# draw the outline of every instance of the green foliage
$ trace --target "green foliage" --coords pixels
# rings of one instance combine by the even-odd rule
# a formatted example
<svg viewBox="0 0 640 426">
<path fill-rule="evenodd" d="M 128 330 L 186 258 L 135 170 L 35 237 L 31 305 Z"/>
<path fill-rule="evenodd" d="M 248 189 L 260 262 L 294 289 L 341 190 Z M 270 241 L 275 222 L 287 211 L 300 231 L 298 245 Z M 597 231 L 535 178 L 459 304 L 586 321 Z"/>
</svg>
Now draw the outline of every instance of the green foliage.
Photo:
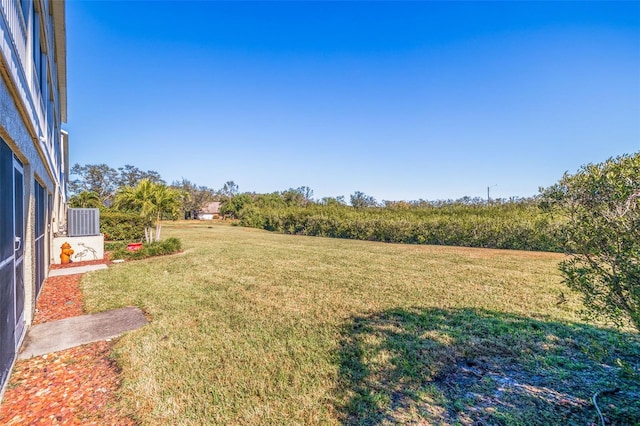
<svg viewBox="0 0 640 426">
<path fill-rule="evenodd" d="M 144 236 L 144 227 L 149 225 L 149 222 L 135 213 L 120 212 L 106 209 L 100 212 L 100 232 L 104 234 L 107 241 L 141 241 Z"/>
<path fill-rule="evenodd" d="M 132 165 L 127 165 L 118 168 L 118 176 L 116 180 L 117 187 L 121 187 L 128 186 L 133 187 L 137 186 L 139 182 L 145 179 L 149 180 L 154 183 L 161 184 L 165 183 L 158 172 L 150 170 L 146 171 L 143 171 Z"/>
<path fill-rule="evenodd" d="M 223 215 L 232 217 L 237 219 L 240 215 L 240 212 L 247 206 L 254 203 L 253 197 L 249 194 L 242 194 L 236 195 L 231 198 L 229 198 L 220 205 L 220 211 Z"/>
<path fill-rule="evenodd" d="M 346 204 L 344 197 L 345 196 L 339 196 L 337 197 L 323 197 L 319 202 L 320 204 L 327 205 L 342 205 Z"/>
<path fill-rule="evenodd" d="M 128 243 L 127 241 L 109 241 L 105 240 L 104 246 L 104 250 L 108 252 L 112 252 L 117 250 L 126 248 L 126 247 Z"/>
<path fill-rule="evenodd" d="M 218 191 L 220 196 L 227 198 L 232 198 L 239 194 L 239 186 L 233 181 L 228 181 L 224 184 L 223 188 Z"/>
<path fill-rule="evenodd" d="M 546 251 L 561 251 L 562 247 L 558 238 L 562 223 L 551 214 L 542 212 L 534 203 L 526 200 L 509 203 L 486 205 L 467 205 L 456 203 L 439 206 L 412 206 L 407 203 L 388 203 L 391 207 L 381 208 L 354 208 L 335 202 L 309 205 L 305 207 L 283 206 L 262 208 L 257 204 L 243 210 L 239 216 L 241 225 L 285 233 L 327 237 L 414 244 L 429 244 Z"/>
<path fill-rule="evenodd" d="M 588 316 L 607 318 L 620 326 L 628 319 L 640 331 L 640 153 L 612 158 L 602 163 L 583 166 L 575 175 L 565 174 L 557 184 L 543 190 L 544 206 L 552 211 L 559 211 L 566 216 L 567 225 L 564 229 L 563 236 L 564 249 L 573 256 L 561 263 L 560 268 L 568 286 L 583 293 Z"/>
<path fill-rule="evenodd" d="M 358 208 L 375 207 L 378 205 L 374 197 L 367 195 L 360 191 L 356 191 L 355 193 L 350 196 L 350 200 L 351 204 L 354 208 Z"/>
<path fill-rule="evenodd" d="M 160 239 L 161 219 L 176 219 L 178 215 L 181 204 L 181 192 L 175 189 L 168 187 L 161 183 L 156 183 L 147 179 L 142 179 L 135 188 L 126 186 L 119 189 L 116 194 L 114 206 L 118 210 L 138 213 L 149 225 L 146 225 L 144 230 L 146 242 L 149 242 Z M 152 230 L 151 223 L 155 223 L 155 238 Z"/>
<path fill-rule="evenodd" d="M 281 197 L 285 203 L 290 206 L 305 206 L 312 202 L 313 190 L 306 186 L 295 188 L 291 188 L 281 193 Z"/>
<path fill-rule="evenodd" d="M 180 251 L 182 247 L 181 241 L 178 239 L 173 237 L 165 240 L 148 243 L 143 244 L 141 249 L 134 251 L 127 251 L 126 246 L 117 249 L 112 252 L 111 257 L 113 259 L 129 259 L 133 260 L 176 253 Z"/>
<path fill-rule="evenodd" d="M 163 184 L 157 184 L 149 180 L 144 179 L 135 187 L 123 187 L 117 192 L 114 207 L 118 210 L 136 212 L 149 221 L 157 221 L 164 218 L 175 219 L 180 205 L 180 195 L 178 191 Z"/>
<path fill-rule="evenodd" d="M 183 178 L 181 181 L 174 181 L 170 187 L 178 191 L 179 191 L 181 200 L 181 216 L 185 219 L 192 219 L 196 217 L 199 211 L 200 211 L 210 202 L 214 201 L 215 195 L 215 191 L 205 186 L 198 186 L 188 180 Z"/>
<path fill-rule="evenodd" d="M 72 208 L 98 208 L 102 207 L 102 202 L 99 195 L 93 191 L 85 191 L 87 190 L 81 192 L 70 197 L 68 202 L 68 206 Z"/>
<path fill-rule="evenodd" d="M 266 194 L 260 194 L 256 195 L 255 199 L 255 203 L 257 207 L 262 208 L 274 208 L 285 207 L 286 203 L 281 193 L 277 192 Z"/>
<path fill-rule="evenodd" d="M 71 167 L 70 174 L 76 178 L 69 181 L 69 191 L 73 194 L 78 194 L 85 191 L 97 193 L 102 205 L 112 199 L 113 194 L 117 188 L 117 180 L 118 176 L 117 171 L 106 164 L 89 164 L 82 166 L 76 164 Z"/>
<path fill-rule="evenodd" d="M 116 191 L 120 188 L 126 186 L 135 187 L 141 180 L 146 179 L 155 183 L 164 184 L 158 172 L 149 170 L 145 172 L 132 165 L 126 165 L 117 169 L 117 170 L 103 163 L 104 164 L 88 164 L 83 166 L 76 164 L 70 169 L 70 174 L 76 178 L 69 181 L 69 191 L 73 194 L 79 194 L 83 192 L 91 192 L 96 193 L 100 201 L 99 206 L 107 205 L 111 202 Z"/>
</svg>

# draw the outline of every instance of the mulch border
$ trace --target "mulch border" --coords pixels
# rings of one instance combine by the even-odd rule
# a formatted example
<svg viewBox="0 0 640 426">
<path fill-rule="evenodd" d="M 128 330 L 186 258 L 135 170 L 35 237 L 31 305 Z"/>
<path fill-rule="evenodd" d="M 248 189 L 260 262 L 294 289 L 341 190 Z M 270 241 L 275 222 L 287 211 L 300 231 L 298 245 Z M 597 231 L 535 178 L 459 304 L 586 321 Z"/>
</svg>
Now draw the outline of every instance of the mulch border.
<svg viewBox="0 0 640 426">
<path fill-rule="evenodd" d="M 135 420 L 119 411 L 117 407 L 117 392 L 120 383 L 119 368 L 110 357 L 112 341 L 100 341 L 58 352 L 28 359 L 16 361 L 0 406 L 0 424 L 9 425 L 136 425 Z M 82 295 L 79 287 L 81 274 L 65 275 L 46 279 L 38 299 L 33 324 L 37 324 L 82 315 Z M 107 254 L 104 259 L 74 263 L 66 265 L 51 265 L 51 269 L 58 269 L 95 264 L 109 263 Z"/>
</svg>

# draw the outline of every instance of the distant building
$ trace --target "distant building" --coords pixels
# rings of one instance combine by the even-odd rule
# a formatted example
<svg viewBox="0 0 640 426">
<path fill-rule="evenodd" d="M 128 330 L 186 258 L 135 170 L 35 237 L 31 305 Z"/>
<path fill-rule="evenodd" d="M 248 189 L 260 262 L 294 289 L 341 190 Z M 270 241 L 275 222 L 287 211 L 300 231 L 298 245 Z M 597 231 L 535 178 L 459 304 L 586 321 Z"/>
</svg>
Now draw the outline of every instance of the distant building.
<svg viewBox="0 0 640 426">
<path fill-rule="evenodd" d="M 222 202 L 209 202 L 203 209 L 199 211 L 197 217 L 201 220 L 211 220 L 219 218 L 219 209 Z"/>
<path fill-rule="evenodd" d="M 52 236 L 65 221 L 68 168 L 68 136 L 60 126 L 67 118 L 65 4 L 62 0 L 0 0 L 0 396 L 5 385 L 16 356 L 17 349 L 33 319 L 36 301 L 50 265 L 53 251 L 51 246 Z"/>
</svg>

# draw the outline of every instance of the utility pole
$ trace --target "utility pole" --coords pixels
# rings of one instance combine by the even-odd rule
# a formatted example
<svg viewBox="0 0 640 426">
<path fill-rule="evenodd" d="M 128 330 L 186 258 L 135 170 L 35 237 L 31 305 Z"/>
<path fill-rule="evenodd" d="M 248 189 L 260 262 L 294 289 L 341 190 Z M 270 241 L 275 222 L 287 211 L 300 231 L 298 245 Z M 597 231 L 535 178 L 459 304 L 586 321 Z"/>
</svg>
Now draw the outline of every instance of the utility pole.
<svg viewBox="0 0 640 426">
<path fill-rule="evenodd" d="M 497 186 L 497 184 L 489 186 L 487 186 L 487 204 L 490 204 L 490 188 L 493 187 Z"/>
</svg>

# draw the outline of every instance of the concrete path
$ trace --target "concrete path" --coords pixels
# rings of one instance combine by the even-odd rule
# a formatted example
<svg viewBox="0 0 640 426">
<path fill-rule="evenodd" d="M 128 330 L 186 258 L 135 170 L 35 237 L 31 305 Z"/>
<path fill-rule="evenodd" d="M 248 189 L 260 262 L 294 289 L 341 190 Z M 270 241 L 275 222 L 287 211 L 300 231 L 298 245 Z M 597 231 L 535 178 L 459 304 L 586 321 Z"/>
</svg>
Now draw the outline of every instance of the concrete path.
<svg viewBox="0 0 640 426">
<path fill-rule="evenodd" d="M 77 274 L 81 274 L 92 271 L 106 269 L 109 267 L 105 264 L 97 264 L 95 265 L 90 265 L 74 267 L 69 267 L 67 268 L 50 270 L 48 276 L 51 277 L 69 275 Z"/>
<path fill-rule="evenodd" d="M 148 322 L 141 310 L 136 307 L 128 307 L 99 313 L 74 317 L 32 326 L 29 329 L 18 358 L 25 359 L 67 349 L 84 344 L 116 337 L 127 331 L 138 329 Z"/>
</svg>

